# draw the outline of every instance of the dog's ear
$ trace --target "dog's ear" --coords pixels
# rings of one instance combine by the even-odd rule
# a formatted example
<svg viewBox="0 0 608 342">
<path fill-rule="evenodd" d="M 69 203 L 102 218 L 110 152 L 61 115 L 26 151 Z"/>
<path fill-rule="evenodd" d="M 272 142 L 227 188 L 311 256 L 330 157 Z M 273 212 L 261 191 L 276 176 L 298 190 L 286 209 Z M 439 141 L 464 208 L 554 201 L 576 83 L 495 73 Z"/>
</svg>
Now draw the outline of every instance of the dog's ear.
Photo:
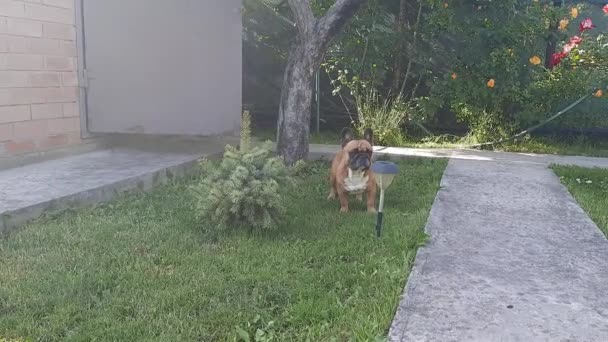
<svg viewBox="0 0 608 342">
<path fill-rule="evenodd" d="M 374 145 L 373 132 L 374 131 L 370 128 L 366 128 L 364 132 L 364 139 L 369 142 L 372 146 Z"/>
<path fill-rule="evenodd" d="M 342 147 L 343 147 L 351 141 L 353 140 L 353 133 L 351 129 L 349 128 L 343 128 L 341 132 L 340 139 L 341 137 L 341 143 Z"/>
</svg>

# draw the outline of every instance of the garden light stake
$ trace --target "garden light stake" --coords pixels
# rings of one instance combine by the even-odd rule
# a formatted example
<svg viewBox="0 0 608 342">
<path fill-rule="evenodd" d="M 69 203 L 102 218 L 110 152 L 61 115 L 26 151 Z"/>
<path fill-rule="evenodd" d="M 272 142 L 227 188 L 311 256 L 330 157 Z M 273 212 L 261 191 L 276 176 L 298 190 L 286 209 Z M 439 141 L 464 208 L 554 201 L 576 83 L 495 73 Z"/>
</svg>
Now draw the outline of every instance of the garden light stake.
<svg viewBox="0 0 608 342">
<path fill-rule="evenodd" d="M 377 216 L 376 231 L 377 237 L 380 237 L 382 228 L 383 220 L 383 209 L 384 205 L 385 191 L 392 183 L 395 177 L 399 171 L 398 166 L 394 163 L 386 161 L 376 161 L 372 166 L 372 170 L 374 174 L 377 185 L 380 190 L 380 198 Z"/>
</svg>

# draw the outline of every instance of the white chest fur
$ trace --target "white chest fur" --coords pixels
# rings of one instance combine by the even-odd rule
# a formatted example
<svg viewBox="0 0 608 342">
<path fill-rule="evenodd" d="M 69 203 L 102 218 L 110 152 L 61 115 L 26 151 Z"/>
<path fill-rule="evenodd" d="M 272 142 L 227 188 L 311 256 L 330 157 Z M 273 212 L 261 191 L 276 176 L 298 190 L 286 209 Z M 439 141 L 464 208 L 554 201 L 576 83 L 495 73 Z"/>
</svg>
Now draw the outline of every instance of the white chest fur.
<svg viewBox="0 0 608 342">
<path fill-rule="evenodd" d="M 349 168 L 347 177 L 344 181 L 345 190 L 350 193 L 361 193 L 367 190 L 367 185 L 369 178 L 365 173 L 365 172 L 361 170 L 357 170 L 353 171 L 353 170 Z"/>
</svg>

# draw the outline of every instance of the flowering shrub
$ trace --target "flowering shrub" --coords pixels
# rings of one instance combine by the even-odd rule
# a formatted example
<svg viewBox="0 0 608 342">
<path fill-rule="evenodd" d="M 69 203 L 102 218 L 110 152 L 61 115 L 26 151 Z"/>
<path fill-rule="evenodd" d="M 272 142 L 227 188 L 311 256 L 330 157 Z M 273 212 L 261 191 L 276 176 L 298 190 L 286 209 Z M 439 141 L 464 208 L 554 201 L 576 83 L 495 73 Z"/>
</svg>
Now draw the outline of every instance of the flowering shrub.
<svg viewBox="0 0 608 342">
<path fill-rule="evenodd" d="M 444 63 L 444 72 L 433 72 L 429 96 L 423 99 L 423 108 L 431 114 L 441 107 L 447 107 L 456 113 L 458 119 L 468 124 L 477 140 L 490 140 L 507 135 L 532 123 L 539 122 L 552 112 L 597 87 L 608 79 L 608 45 L 604 36 L 596 26 L 596 20 L 607 21 L 597 8 L 575 7 L 554 7 L 538 1 L 525 2 L 512 0 L 477 3 L 472 7 L 477 15 L 465 15 L 470 12 L 470 1 L 449 1 L 449 6 L 445 6 L 446 0 L 428 0 L 432 10 L 429 20 L 433 38 L 443 42 L 441 49 L 450 51 Z M 556 52 L 548 54 L 547 38 L 556 44 Z M 601 122 L 594 120 L 593 124 L 608 127 L 608 119 L 604 117 Z M 567 124 L 580 128 L 581 123 L 576 121 Z M 602 105 L 597 105 L 598 109 L 591 112 L 598 113 Z M 582 115 L 575 115 L 579 120 Z M 603 11 L 608 11 L 605 5 Z"/>
<path fill-rule="evenodd" d="M 596 98 L 603 98 L 601 87 L 605 87 L 608 79 L 608 38 L 602 33 L 597 34 L 596 26 L 591 18 L 585 18 L 578 24 L 578 32 L 570 32 L 570 36 L 564 39 L 560 51 L 554 53 L 551 58 L 550 69 L 539 75 L 529 86 L 529 99 L 526 108 L 520 115 L 520 121 L 524 124 L 536 123 L 539 119 L 539 114 L 556 111 L 574 99 L 588 93 L 596 88 L 594 94 Z M 557 123 L 570 127 L 608 127 L 608 121 L 605 115 L 606 102 L 602 101 L 586 101 L 571 115 L 565 116 Z M 608 10 L 608 6 L 604 6 L 603 11 Z"/>
</svg>

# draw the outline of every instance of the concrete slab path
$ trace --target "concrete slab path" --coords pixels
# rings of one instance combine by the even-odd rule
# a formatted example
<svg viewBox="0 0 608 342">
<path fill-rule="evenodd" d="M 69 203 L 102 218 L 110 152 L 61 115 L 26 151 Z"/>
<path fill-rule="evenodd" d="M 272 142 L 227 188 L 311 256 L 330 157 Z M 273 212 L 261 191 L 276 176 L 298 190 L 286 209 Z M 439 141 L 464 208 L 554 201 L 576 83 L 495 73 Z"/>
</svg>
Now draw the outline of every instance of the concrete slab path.
<svg viewBox="0 0 608 342">
<path fill-rule="evenodd" d="M 147 190 L 156 184 L 184 173 L 204 154 L 200 153 L 183 153 L 153 152 L 123 148 L 90 152 L 55 160 L 51 160 L 11 169 L 0 170 L 0 233 L 10 230 L 38 217 L 46 210 L 93 204 L 109 200 L 119 192 L 137 189 Z"/>
<path fill-rule="evenodd" d="M 131 135 L 107 135 L 94 146 L 101 149 L 78 153 L 78 151 L 67 151 L 60 153 L 61 157 L 54 159 L 32 157 L 37 162 L 18 167 L 3 168 L 7 165 L 11 167 L 11 161 L 0 160 L 0 235 L 39 217 L 45 210 L 56 210 L 100 203 L 110 200 L 118 193 L 137 189 L 147 190 L 174 177 L 178 177 L 190 171 L 201 157 L 213 158 L 221 156 L 227 144 L 236 145 L 239 140 L 237 136 L 207 137 L 194 137 Z"/>
<path fill-rule="evenodd" d="M 419 252 L 389 334 L 391 341 L 493 342 L 512 341 L 532 342 L 537 341 L 608 341 L 608 241 L 560 183 L 558 177 L 544 163 L 524 162 L 517 158 L 499 161 L 494 157 L 489 159 L 450 159 L 426 227 L 431 240 Z M 567 163 L 577 162 L 567 158 Z"/>
<path fill-rule="evenodd" d="M 502 162 L 512 163 L 526 165 L 543 165 L 545 166 L 553 164 L 560 165 L 574 165 L 584 167 L 595 167 L 608 168 L 608 158 L 587 157 L 579 156 L 568 156 L 544 154 L 501 152 L 473 150 L 469 149 L 429 149 L 407 148 L 389 147 L 375 146 L 374 151 L 377 156 L 382 155 L 386 155 L 395 158 L 407 158 L 411 157 L 434 158 L 447 158 L 461 160 L 472 160 Z M 321 158 L 330 159 L 338 150 L 339 146 L 327 145 L 319 145 L 313 144 L 310 148 L 310 154 L 312 159 Z"/>
</svg>

